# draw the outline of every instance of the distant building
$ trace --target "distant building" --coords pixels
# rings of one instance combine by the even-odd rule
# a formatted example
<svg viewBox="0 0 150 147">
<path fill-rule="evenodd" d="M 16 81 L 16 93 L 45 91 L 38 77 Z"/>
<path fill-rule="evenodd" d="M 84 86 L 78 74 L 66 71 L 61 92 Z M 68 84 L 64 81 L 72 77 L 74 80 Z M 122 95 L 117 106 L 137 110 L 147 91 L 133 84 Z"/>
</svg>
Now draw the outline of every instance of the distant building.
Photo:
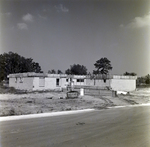
<svg viewBox="0 0 150 147">
<path fill-rule="evenodd" d="M 103 89 L 104 88 L 108 87 L 113 90 L 118 91 L 134 91 L 136 88 L 136 76 L 119 76 L 115 75 L 110 77 L 111 76 L 109 76 L 104 79 L 103 79 L 101 75 L 95 75 L 94 77 L 83 75 L 76 75 L 56 74 L 51 74 L 37 73 L 33 73 L 29 72 L 31 73 L 22 73 L 12 74 L 8 75 L 9 81 L 9 86 L 12 87 L 16 88 L 16 89 L 33 91 L 38 90 L 60 90 L 63 88 L 67 88 L 69 85 L 73 87 L 76 86 L 96 86 Z"/>
</svg>

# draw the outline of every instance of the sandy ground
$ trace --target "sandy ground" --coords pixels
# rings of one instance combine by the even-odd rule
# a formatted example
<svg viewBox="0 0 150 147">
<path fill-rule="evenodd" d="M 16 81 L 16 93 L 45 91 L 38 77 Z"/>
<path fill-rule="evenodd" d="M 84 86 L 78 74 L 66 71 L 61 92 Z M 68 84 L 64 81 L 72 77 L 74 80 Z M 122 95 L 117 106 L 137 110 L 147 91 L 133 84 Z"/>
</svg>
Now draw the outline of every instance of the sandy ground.
<svg viewBox="0 0 150 147">
<path fill-rule="evenodd" d="M 150 103 L 150 89 L 149 89 L 144 92 L 143 91 L 137 90 L 126 95 L 121 94 L 116 97 L 108 96 L 93 96 L 87 95 L 73 99 L 66 99 L 66 93 L 64 92 L 45 92 L 41 93 L 37 92 L 24 94 L 10 94 L 8 93 L 4 94 L 0 94 L 0 116 L 21 115 L 28 114 L 32 114 L 50 112 L 62 111 L 79 110 L 91 108 L 98 109 L 106 109 L 107 107 L 120 106 Z"/>
</svg>

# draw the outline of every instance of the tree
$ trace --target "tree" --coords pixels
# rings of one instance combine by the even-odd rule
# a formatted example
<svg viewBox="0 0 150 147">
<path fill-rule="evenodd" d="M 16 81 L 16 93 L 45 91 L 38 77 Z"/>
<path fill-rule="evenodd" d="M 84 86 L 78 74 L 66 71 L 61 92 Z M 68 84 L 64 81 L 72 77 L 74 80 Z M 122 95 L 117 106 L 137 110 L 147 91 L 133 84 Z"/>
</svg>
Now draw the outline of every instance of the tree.
<svg viewBox="0 0 150 147">
<path fill-rule="evenodd" d="M 87 75 L 87 69 L 84 65 L 74 64 L 75 65 L 71 65 L 69 70 L 68 68 L 65 72 L 67 74 L 80 75 Z"/>
<path fill-rule="evenodd" d="M 70 75 L 71 74 L 71 70 L 69 69 L 68 68 L 65 72 L 65 74 Z"/>
<path fill-rule="evenodd" d="M 60 70 L 57 70 L 57 73 L 53 68 L 52 70 L 48 70 L 48 74 L 55 74 L 58 73 L 56 74 L 61 74 L 64 73 Z"/>
<path fill-rule="evenodd" d="M 146 84 L 150 84 L 150 75 L 149 74 L 145 76 L 145 82 Z"/>
<path fill-rule="evenodd" d="M 33 59 L 31 58 L 26 58 L 17 54 L 17 53 L 10 52 L 8 53 L 0 54 L 0 81 L 5 80 L 3 79 L 7 79 L 7 75 L 14 73 L 32 72 L 34 72 L 38 73 L 42 72 L 39 63 L 33 62 Z"/>
<path fill-rule="evenodd" d="M 56 72 L 53 68 L 52 70 L 50 70 L 49 69 L 48 74 L 56 74 Z"/>
<path fill-rule="evenodd" d="M 93 74 L 98 74 L 107 75 L 109 72 L 109 70 L 112 70 L 111 62 L 105 57 L 103 58 L 102 58 L 96 61 L 96 63 L 94 65 L 97 70 L 93 70 Z"/>
<path fill-rule="evenodd" d="M 145 82 L 145 77 L 138 77 L 136 81 L 136 84 L 139 85 L 146 83 Z"/>
<path fill-rule="evenodd" d="M 133 72 L 129 73 L 130 72 L 126 72 L 122 75 L 134 76 L 138 75 L 137 74 Z"/>
<path fill-rule="evenodd" d="M 62 74 L 64 73 L 60 70 L 57 70 L 57 74 Z"/>
<path fill-rule="evenodd" d="M 138 77 L 136 81 L 137 83 L 137 85 L 146 84 L 150 84 L 150 75 L 148 73 L 148 75 L 140 77 Z"/>
</svg>

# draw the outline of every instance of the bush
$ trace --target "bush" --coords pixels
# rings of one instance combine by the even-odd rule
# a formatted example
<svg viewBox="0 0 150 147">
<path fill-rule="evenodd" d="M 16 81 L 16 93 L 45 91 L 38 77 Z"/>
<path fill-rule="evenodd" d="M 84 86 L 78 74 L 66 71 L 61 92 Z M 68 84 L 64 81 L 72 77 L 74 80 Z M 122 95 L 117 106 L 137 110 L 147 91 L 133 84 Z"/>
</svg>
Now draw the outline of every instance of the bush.
<svg viewBox="0 0 150 147">
<path fill-rule="evenodd" d="M 3 85 L 3 83 L 0 83 L 0 93 L 16 93 L 16 89 L 13 87 L 8 87 Z"/>
<path fill-rule="evenodd" d="M 16 109 L 12 108 L 9 110 L 9 114 L 10 116 L 15 115 L 15 110 Z"/>
<path fill-rule="evenodd" d="M 9 87 L 8 90 L 9 88 L 8 92 L 13 93 L 17 92 L 15 91 L 17 90 L 13 87 Z"/>
</svg>

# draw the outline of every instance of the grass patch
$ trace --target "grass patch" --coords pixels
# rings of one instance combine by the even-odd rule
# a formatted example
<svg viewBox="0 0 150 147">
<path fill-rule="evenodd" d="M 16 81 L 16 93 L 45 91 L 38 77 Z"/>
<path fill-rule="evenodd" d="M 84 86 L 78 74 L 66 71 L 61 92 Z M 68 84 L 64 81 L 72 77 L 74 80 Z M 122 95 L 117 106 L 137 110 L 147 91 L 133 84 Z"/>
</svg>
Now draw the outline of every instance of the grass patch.
<svg viewBox="0 0 150 147">
<path fill-rule="evenodd" d="M 15 108 L 11 107 L 11 108 L 2 112 L 1 116 L 11 116 L 18 115 L 15 110 Z"/>
<path fill-rule="evenodd" d="M 24 90 L 18 90 L 13 87 L 5 86 L 4 87 L 3 83 L 0 83 L 0 94 L 12 93 L 13 94 L 25 94 L 28 92 Z"/>
<path fill-rule="evenodd" d="M 0 93 L 15 93 L 16 92 L 15 88 L 11 87 L 4 86 L 3 83 L 0 83 Z"/>
<path fill-rule="evenodd" d="M 136 88 L 150 88 L 150 84 L 145 84 L 143 85 L 137 85 Z"/>
</svg>

